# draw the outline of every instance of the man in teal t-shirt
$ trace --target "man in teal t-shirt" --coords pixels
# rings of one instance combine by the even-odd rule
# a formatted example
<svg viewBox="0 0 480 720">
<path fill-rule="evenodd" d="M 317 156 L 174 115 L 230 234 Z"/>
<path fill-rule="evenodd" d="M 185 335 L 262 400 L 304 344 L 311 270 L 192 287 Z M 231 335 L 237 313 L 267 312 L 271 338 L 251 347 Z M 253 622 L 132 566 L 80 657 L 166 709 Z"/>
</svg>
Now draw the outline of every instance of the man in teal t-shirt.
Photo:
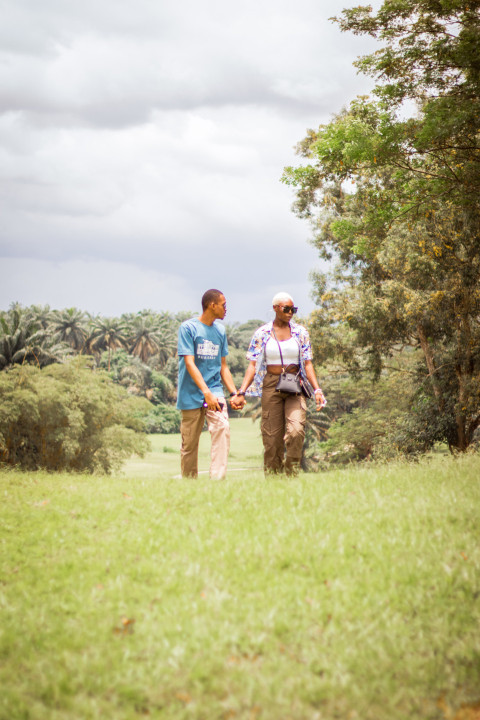
<svg viewBox="0 0 480 720">
<path fill-rule="evenodd" d="M 237 397 L 234 382 L 226 362 L 228 348 L 225 327 L 216 321 L 224 319 L 226 312 L 226 297 L 218 290 L 212 289 L 205 292 L 202 298 L 202 316 L 183 322 L 178 331 L 178 347 L 179 365 L 177 407 L 182 411 L 181 434 L 182 439 L 181 456 L 181 469 L 183 477 L 198 477 L 198 448 L 200 436 L 206 418 L 212 441 L 211 454 L 210 477 L 220 479 L 225 478 L 230 440 L 230 431 L 227 406 L 225 400 L 222 381 L 230 392 L 232 407 L 241 408 L 245 401 L 243 397 Z"/>
</svg>

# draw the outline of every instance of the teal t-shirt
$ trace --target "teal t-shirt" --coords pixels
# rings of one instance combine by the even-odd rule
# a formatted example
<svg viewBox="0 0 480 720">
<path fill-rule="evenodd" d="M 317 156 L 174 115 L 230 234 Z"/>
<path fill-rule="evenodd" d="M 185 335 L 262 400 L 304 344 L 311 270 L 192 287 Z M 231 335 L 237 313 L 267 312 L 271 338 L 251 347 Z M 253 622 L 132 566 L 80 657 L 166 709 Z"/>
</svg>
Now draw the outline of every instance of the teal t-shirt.
<svg viewBox="0 0 480 720">
<path fill-rule="evenodd" d="M 215 320 L 211 326 L 206 325 L 195 317 L 182 323 L 178 333 L 178 350 L 179 362 L 177 407 L 184 410 L 202 407 L 204 400 L 203 394 L 192 379 L 186 368 L 184 359 L 185 355 L 194 356 L 195 364 L 201 373 L 208 387 L 216 397 L 221 397 L 224 393 L 220 374 L 222 357 L 228 355 L 228 348 L 225 327 Z"/>
</svg>

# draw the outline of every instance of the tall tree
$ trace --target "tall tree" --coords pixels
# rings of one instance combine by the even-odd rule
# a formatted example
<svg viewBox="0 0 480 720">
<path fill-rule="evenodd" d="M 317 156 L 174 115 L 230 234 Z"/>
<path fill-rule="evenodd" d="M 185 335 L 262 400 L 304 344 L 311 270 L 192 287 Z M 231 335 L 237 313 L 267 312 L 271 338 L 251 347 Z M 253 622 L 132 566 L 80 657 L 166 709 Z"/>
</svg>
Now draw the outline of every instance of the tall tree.
<svg viewBox="0 0 480 720">
<path fill-rule="evenodd" d="M 387 44 L 373 54 L 361 58 L 355 63 L 361 71 L 375 77 L 378 81 L 374 92 L 384 113 L 383 135 L 368 133 L 363 153 L 357 156 L 357 161 L 395 166 L 398 180 L 416 180 L 414 196 L 409 188 L 406 194 L 401 193 L 401 182 L 396 182 L 397 197 L 401 198 L 404 210 L 412 208 L 428 209 L 432 199 L 449 197 L 466 209 L 470 206 L 476 212 L 480 187 L 479 129 L 480 125 L 480 2 L 461 0 L 398 0 L 397 2 L 385 1 L 376 15 L 370 7 L 358 7 L 343 11 L 341 19 L 336 19 L 343 31 L 352 31 L 356 34 L 367 34 Z M 405 101 L 413 101 L 420 109 L 420 115 L 401 122 L 391 123 L 391 112 L 400 109 Z"/>
<path fill-rule="evenodd" d="M 86 316 L 84 312 L 75 308 L 70 308 L 62 310 L 55 310 L 51 312 L 50 329 L 53 334 L 58 340 L 66 343 L 72 347 L 76 352 L 80 352 L 84 349 L 86 340 L 88 334 Z"/>
<path fill-rule="evenodd" d="M 110 370 L 111 353 L 120 348 L 126 347 L 127 343 L 127 339 L 125 333 L 126 329 L 124 323 L 120 320 L 116 318 L 109 318 L 95 317 L 92 322 L 92 330 L 90 335 L 87 340 L 87 346 L 90 351 L 95 352 L 106 350 L 108 351 L 108 370 Z"/>
<path fill-rule="evenodd" d="M 31 363 L 42 367 L 62 360 L 68 353 L 68 349 L 63 343 L 54 341 L 43 328 L 30 308 L 24 308 L 18 304 L 14 304 L 8 311 L 0 313 L 0 369 L 6 369 L 17 364 Z"/>
<path fill-rule="evenodd" d="M 49 305 L 34 305 L 30 306 L 30 310 L 36 320 L 45 331 L 49 325 L 51 320 L 51 316 L 52 312 Z"/>
<path fill-rule="evenodd" d="M 174 325 L 172 319 L 168 313 L 160 314 L 150 314 L 140 313 L 138 316 L 134 317 L 130 325 L 129 340 L 130 351 L 133 355 L 139 357 L 144 364 L 153 356 L 157 356 L 158 363 L 161 367 L 174 353 L 176 345 L 176 341 Z"/>
<path fill-rule="evenodd" d="M 315 320 L 318 335 L 326 339 L 322 353 L 341 354 L 353 371 L 368 367 L 378 378 L 387 356 L 407 345 L 422 349 L 425 369 L 418 389 L 431 409 L 430 416 L 443 418 L 434 440 L 445 439 L 452 449 L 466 450 L 480 421 L 480 2 L 385 1 L 377 14 L 362 6 L 344 11 L 339 23 L 343 30 L 369 34 L 388 43 L 383 49 L 358 61 L 359 68 L 377 78 L 376 101 L 359 98 L 329 124 L 309 133 L 297 150 L 311 162 L 299 168 L 287 168 L 282 179 L 298 188 L 294 211 L 313 222 L 316 245 L 324 257 L 336 257 L 339 262 L 333 278 L 317 275 L 315 280 L 319 305 Z M 405 119 L 405 100 L 416 101 L 416 116 Z"/>
</svg>

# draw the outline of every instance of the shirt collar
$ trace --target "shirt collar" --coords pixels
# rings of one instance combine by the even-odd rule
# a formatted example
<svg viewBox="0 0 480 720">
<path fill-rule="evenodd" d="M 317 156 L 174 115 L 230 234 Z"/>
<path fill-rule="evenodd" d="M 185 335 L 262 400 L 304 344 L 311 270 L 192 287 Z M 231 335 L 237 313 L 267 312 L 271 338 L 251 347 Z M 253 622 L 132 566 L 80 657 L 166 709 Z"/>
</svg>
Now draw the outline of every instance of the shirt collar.
<svg viewBox="0 0 480 720">
<path fill-rule="evenodd" d="M 300 328 L 301 326 L 296 323 L 292 320 L 291 322 L 290 320 L 290 327 L 292 335 L 298 336 L 300 333 Z M 273 325 L 273 321 L 270 321 L 265 327 L 265 332 L 270 334 L 272 333 Z"/>
</svg>

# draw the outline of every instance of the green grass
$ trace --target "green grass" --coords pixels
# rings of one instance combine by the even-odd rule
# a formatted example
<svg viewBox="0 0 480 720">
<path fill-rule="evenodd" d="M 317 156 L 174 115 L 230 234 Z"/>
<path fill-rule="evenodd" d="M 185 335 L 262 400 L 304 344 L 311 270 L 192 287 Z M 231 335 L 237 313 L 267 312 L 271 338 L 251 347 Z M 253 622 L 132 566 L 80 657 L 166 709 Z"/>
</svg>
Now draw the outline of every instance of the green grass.
<svg viewBox="0 0 480 720">
<path fill-rule="evenodd" d="M 180 453 L 181 439 L 179 433 L 170 435 L 156 435 L 150 436 L 152 449 L 144 459 L 133 458 L 124 465 L 122 473 L 129 476 L 133 475 L 137 478 L 151 477 L 156 473 L 175 476 L 180 474 Z M 230 419 L 231 431 L 231 444 L 229 456 L 229 477 L 236 476 L 239 470 L 242 474 L 245 469 L 255 469 L 260 470 L 263 466 L 263 449 L 260 431 L 259 422 L 253 423 L 251 419 L 243 418 Z M 208 474 L 210 462 L 210 435 L 208 431 L 204 431 L 201 435 L 199 449 L 199 471 L 201 475 Z"/>
<path fill-rule="evenodd" d="M 0 473 L 0 719 L 5 720 L 126 719 L 147 717 L 171 719 L 312 720 L 338 719 L 385 720 L 475 717 L 457 709 L 480 702 L 480 550 L 478 521 L 480 498 L 480 457 L 436 457 L 417 465 L 390 465 L 265 480 L 259 470 L 235 471 L 223 482 L 211 482 L 206 474 L 195 481 L 178 480 L 178 455 L 163 451 L 175 438 L 156 438 L 153 454 L 125 474 L 113 478 L 8 472 Z M 238 419 L 239 445 L 251 459 L 235 458 L 235 466 L 258 465 L 257 427 Z"/>
</svg>

